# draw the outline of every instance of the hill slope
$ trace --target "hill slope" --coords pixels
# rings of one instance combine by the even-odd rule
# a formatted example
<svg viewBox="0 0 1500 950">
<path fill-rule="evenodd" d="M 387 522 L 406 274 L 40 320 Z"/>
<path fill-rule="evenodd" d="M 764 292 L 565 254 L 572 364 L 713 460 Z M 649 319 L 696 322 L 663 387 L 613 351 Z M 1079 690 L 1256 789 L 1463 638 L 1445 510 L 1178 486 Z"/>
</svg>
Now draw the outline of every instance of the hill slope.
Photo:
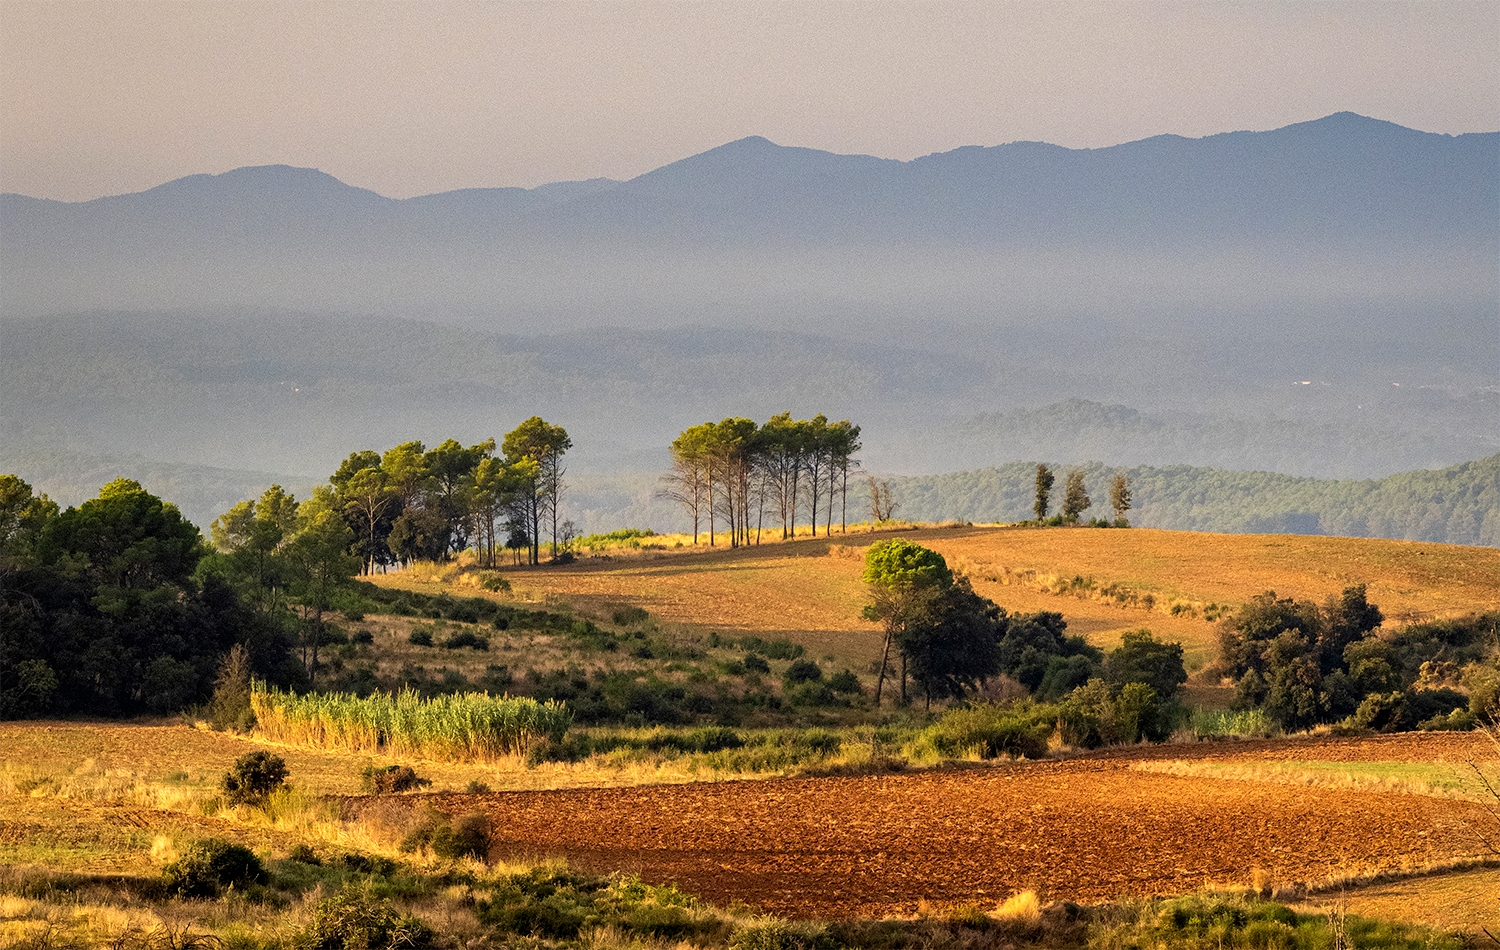
<svg viewBox="0 0 1500 950">
<path fill-rule="evenodd" d="M 1130 477 L 1134 499 L 1130 522 L 1145 527 L 1232 533 L 1280 533 L 1378 537 L 1500 547 L 1500 455 L 1439 470 L 1406 472 L 1375 480 L 1325 480 L 1257 472 L 1234 472 L 1186 466 L 1114 468 L 1094 463 L 1082 466 L 1094 505 L 1083 516 L 1114 518 L 1108 506 L 1108 482 L 1119 471 Z M 1020 521 L 1033 517 L 1035 463 L 1015 463 L 995 468 L 936 476 L 893 479 L 903 518 L 922 520 Z M 1055 488 L 1053 510 L 1060 493 Z"/>
</svg>

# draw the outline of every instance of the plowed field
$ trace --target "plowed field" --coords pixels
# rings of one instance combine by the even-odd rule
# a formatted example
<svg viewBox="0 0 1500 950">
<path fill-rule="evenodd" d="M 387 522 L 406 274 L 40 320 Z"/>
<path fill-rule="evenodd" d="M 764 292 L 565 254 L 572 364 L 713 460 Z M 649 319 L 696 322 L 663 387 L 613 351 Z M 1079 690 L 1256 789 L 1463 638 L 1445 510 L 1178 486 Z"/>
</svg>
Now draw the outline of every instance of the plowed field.
<svg viewBox="0 0 1500 950">
<path fill-rule="evenodd" d="M 716 902 L 742 900 L 781 915 L 823 917 L 911 913 L 922 899 L 939 904 L 992 903 L 1019 889 L 1035 889 L 1043 899 L 1101 900 L 1129 894 L 1176 893 L 1216 883 L 1248 883 L 1255 868 L 1280 885 L 1443 862 L 1482 853 L 1475 830 L 1492 830 L 1489 815 L 1477 804 L 1425 797 L 1154 774 L 1131 769 L 1132 755 L 1112 755 L 1064 761 L 890 775 L 432 797 L 445 812 L 487 810 L 497 826 L 496 856 L 564 856 L 577 867 L 633 870 L 652 880 L 670 880 Z M 1411 736 L 1379 740 L 1363 753 L 1388 760 L 1462 759 L 1486 753 L 1472 738 Z M 1268 744 L 1219 754 L 1227 758 L 1317 757 L 1313 743 Z M 1356 755 L 1355 742 L 1330 743 L 1333 755 Z"/>
</svg>

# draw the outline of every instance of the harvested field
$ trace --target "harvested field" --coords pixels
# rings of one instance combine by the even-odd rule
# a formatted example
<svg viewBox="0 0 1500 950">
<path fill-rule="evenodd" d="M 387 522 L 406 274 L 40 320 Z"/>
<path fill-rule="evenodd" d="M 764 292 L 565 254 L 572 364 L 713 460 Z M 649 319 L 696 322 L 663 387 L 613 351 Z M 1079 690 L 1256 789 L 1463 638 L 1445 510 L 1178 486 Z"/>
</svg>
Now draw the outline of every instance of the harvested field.
<svg viewBox="0 0 1500 950">
<path fill-rule="evenodd" d="M 932 548 L 971 576 L 976 590 L 1011 611 L 1062 611 L 1071 631 L 1102 647 L 1113 647 L 1124 632 L 1147 626 L 1162 638 L 1183 643 L 1191 664 L 1209 660 L 1217 649 L 1213 623 L 1200 612 L 1170 614 L 1172 602 L 1233 607 L 1270 588 L 1280 595 L 1320 602 L 1354 584 L 1367 583 L 1369 599 L 1397 622 L 1500 608 L 1500 550 L 1375 539 L 1272 535 L 1228 535 L 1154 530 L 1024 529 L 966 526 L 869 531 L 711 552 L 702 547 L 583 559 L 573 564 L 505 571 L 519 595 L 560 598 L 583 605 L 638 605 L 662 621 L 708 630 L 789 638 L 860 669 L 874 659 L 880 643 L 876 626 L 859 618 L 867 596 L 859 577 L 866 545 L 898 534 Z M 1091 590 L 1058 594 L 1041 589 L 1043 580 L 1091 579 Z M 375 577 L 377 583 L 436 591 L 438 585 L 394 574 Z M 1106 588 L 1153 598 L 1152 608 L 1103 594 Z"/>
<path fill-rule="evenodd" d="M 1056 762 L 939 770 L 923 773 L 481 795 L 420 797 L 451 813 L 485 809 L 497 825 L 496 855 L 510 857 L 562 856 L 585 869 L 637 871 L 650 880 L 671 880 L 716 902 L 747 901 L 774 913 L 803 917 L 872 916 L 913 913 L 922 899 L 940 905 L 996 901 L 1017 890 L 1032 889 L 1045 899 L 1102 900 L 1128 895 L 1177 893 L 1215 884 L 1247 884 L 1257 869 L 1278 885 L 1321 882 L 1443 864 L 1481 856 L 1476 830 L 1493 830 L 1490 815 L 1475 803 L 1426 797 L 1158 774 L 1131 769 L 1138 756 L 1118 753 Z M 1488 748 L 1480 738 L 1414 735 L 1377 739 L 1363 757 L 1392 760 L 1450 759 L 1456 768 Z M 1316 758 L 1316 742 L 1264 743 L 1213 750 L 1218 758 L 1254 761 L 1258 756 Z M 1359 739 L 1330 743 L 1333 754 L 1356 755 Z"/>
</svg>

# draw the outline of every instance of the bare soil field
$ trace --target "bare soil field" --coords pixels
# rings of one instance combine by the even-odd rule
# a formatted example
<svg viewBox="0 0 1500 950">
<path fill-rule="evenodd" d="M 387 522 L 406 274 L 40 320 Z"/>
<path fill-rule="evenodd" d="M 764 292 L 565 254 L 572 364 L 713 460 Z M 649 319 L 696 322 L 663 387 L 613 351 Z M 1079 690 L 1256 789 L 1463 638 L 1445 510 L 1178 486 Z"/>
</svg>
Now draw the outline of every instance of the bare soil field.
<svg viewBox="0 0 1500 950">
<path fill-rule="evenodd" d="M 587 607 L 626 604 L 642 607 L 661 621 L 725 633 L 788 638 L 861 669 L 876 657 L 880 641 L 876 626 L 859 618 L 867 596 L 860 579 L 864 549 L 876 540 L 900 534 L 936 550 L 969 575 L 979 593 L 1011 611 L 1062 611 L 1071 631 L 1106 649 L 1117 644 L 1122 633 L 1147 626 L 1161 638 L 1183 643 L 1191 666 L 1208 660 L 1216 648 L 1213 622 L 1202 611 L 1169 613 L 1172 602 L 1233 607 L 1264 591 L 1320 602 L 1354 584 L 1368 584 L 1368 596 L 1391 620 L 1406 621 L 1500 608 L 1500 549 L 1369 539 L 1274 535 L 1231 535 L 1153 530 L 1033 529 L 963 526 L 870 531 L 712 551 L 699 547 L 579 559 L 575 564 L 505 570 L 520 597 L 563 599 Z M 1092 590 L 1057 594 L 1042 589 L 1046 581 L 1076 578 L 1091 580 Z M 1108 586 L 1153 598 L 1153 608 L 1123 602 L 1098 592 Z M 437 589 L 394 573 L 374 578 L 379 584 Z"/>
<path fill-rule="evenodd" d="M 1172 894 L 1213 885 L 1248 885 L 1256 874 L 1279 886 L 1324 883 L 1379 872 L 1397 872 L 1481 857 L 1485 853 L 1476 833 L 1493 833 L 1493 817 L 1478 803 L 1405 795 L 1165 775 L 1131 769 L 1140 756 L 1131 751 L 1060 761 L 871 776 L 813 778 L 410 798 L 454 814 L 483 809 L 495 822 L 497 857 L 561 856 L 582 868 L 636 871 L 649 880 L 673 881 L 716 902 L 746 901 L 774 913 L 797 917 L 877 916 L 914 913 L 922 900 L 938 905 L 989 904 L 1019 890 L 1034 889 L 1042 898 L 1099 901 L 1127 895 Z M 1228 760 L 1286 757 L 1317 758 L 1326 744 L 1329 754 L 1392 761 L 1450 761 L 1459 770 L 1466 759 L 1494 755 L 1481 736 L 1409 735 L 1366 740 L 1268 742 L 1200 748 L 1204 754 Z M 1148 757 L 1169 754 L 1170 748 L 1143 750 Z"/>
</svg>

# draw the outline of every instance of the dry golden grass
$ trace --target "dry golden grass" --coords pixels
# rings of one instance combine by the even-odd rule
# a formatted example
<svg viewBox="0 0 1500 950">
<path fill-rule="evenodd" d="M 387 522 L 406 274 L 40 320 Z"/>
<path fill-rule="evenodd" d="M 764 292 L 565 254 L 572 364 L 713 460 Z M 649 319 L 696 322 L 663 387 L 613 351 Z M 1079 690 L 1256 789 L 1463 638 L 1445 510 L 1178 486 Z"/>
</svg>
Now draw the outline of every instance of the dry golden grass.
<svg viewBox="0 0 1500 950">
<path fill-rule="evenodd" d="M 703 545 L 616 554 L 607 559 L 583 557 L 574 564 L 505 570 L 517 600 L 542 603 L 564 601 L 595 611 L 615 603 L 640 606 L 664 622 L 733 635 L 785 636 L 857 668 L 867 667 L 880 646 L 877 628 L 859 617 L 867 596 L 860 580 L 864 548 L 875 540 L 899 534 L 935 549 L 970 576 L 977 591 L 1012 611 L 1062 611 L 1071 629 L 1102 647 L 1112 647 L 1125 632 L 1147 626 L 1161 638 L 1183 642 L 1191 667 L 1212 658 L 1216 642 L 1209 604 L 1232 608 L 1268 588 L 1283 596 L 1321 601 L 1356 583 L 1368 584 L 1368 596 L 1394 621 L 1410 621 L 1500 607 L 1500 550 L 1387 540 L 1297 536 L 1227 535 L 1153 530 L 1035 529 L 973 526 L 892 528 L 874 531 L 862 526 L 845 535 L 708 551 Z M 436 592 L 443 584 L 393 573 L 375 578 L 377 583 Z M 1092 581 L 1093 591 L 1059 594 L 1042 590 L 1048 580 L 1068 581 L 1076 577 Z M 1122 604 L 1097 592 L 1112 585 L 1136 601 Z M 1150 609 L 1140 603 L 1148 593 L 1154 602 Z"/>
<path fill-rule="evenodd" d="M 1324 912 L 1331 907 L 1369 918 L 1397 920 L 1478 935 L 1480 927 L 1487 927 L 1493 933 L 1500 933 L 1500 899 L 1500 869 L 1487 868 L 1419 877 L 1351 889 L 1345 892 L 1320 894 L 1296 909 L 1306 912 Z"/>
</svg>

